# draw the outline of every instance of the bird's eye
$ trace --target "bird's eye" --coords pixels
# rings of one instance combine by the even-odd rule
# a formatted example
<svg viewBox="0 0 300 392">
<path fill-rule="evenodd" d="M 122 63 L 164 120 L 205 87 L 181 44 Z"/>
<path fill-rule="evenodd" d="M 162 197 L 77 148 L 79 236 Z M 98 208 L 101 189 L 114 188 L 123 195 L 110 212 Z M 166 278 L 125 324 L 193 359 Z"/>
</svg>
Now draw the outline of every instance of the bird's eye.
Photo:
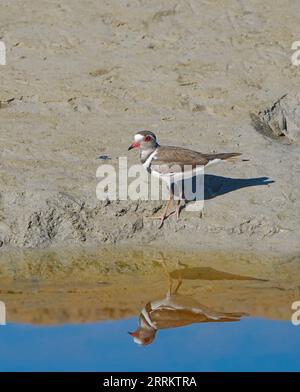
<svg viewBox="0 0 300 392">
<path fill-rule="evenodd" d="M 151 139 L 152 138 L 148 135 L 144 137 L 144 141 L 147 142 L 149 142 Z"/>
</svg>

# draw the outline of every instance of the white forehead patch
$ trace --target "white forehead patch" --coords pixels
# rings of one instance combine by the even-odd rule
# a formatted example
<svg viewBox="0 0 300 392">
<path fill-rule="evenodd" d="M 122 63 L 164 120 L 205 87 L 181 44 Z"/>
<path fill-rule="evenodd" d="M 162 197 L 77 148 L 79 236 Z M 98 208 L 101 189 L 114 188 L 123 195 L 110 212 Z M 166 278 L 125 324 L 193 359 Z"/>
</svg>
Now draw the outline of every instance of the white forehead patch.
<svg viewBox="0 0 300 392">
<path fill-rule="evenodd" d="M 143 343 L 143 342 L 140 338 L 136 337 L 134 337 L 134 342 L 137 344 L 142 345 Z"/>
<path fill-rule="evenodd" d="M 143 141 L 144 137 L 143 135 L 139 134 L 135 134 L 134 139 L 135 142 L 139 142 Z"/>
</svg>

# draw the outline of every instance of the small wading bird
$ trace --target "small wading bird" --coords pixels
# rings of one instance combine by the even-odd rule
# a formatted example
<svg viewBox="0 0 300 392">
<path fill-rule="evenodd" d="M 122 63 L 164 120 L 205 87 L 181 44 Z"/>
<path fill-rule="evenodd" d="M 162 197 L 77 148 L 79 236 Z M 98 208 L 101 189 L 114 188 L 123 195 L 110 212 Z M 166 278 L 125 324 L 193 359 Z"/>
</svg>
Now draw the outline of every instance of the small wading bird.
<svg viewBox="0 0 300 392">
<path fill-rule="evenodd" d="M 216 311 L 201 304 L 196 300 L 189 296 L 187 296 L 177 293 L 182 283 L 181 277 L 173 291 L 173 281 L 163 262 L 163 266 L 168 275 L 169 281 L 169 288 L 165 297 L 156 301 L 148 302 L 142 310 L 139 316 L 138 328 L 132 332 L 128 332 L 132 337 L 134 342 L 140 345 L 144 346 L 152 343 L 156 336 L 157 331 L 161 329 L 168 329 L 190 325 L 195 323 L 226 322 L 238 322 L 242 316 L 247 316 L 243 313 L 227 312 L 222 312 Z"/>
<path fill-rule="evenodd" d="M 145 345 L 152 343 L 155 338 L 157 331 L 161 329 L 168 329 L 190 325 L 196 323 L 221 322 L 238 322 L 243 315 L 242 313 L 228 313 L 218 312 L 203 305 L 194 300 L 193 298 L 177 294 L 167 294 L 167 296 L 163 299 L 147 303 L 139 315 L 139 324 L 137 329 L 133 332 L 129 332 L 136 344 Z"/>
<path fill-rule="evenodd" d="M 128 150 L 139 148 L 140 152 L 140 160 L 146 170 L 152 175 L 157 176 L 163 180 L 167 181 L 169 184 L 170 195 L 162 215 L 157 217 L 160 221 L 159 229 L 161 228 L 166 217 L 171 204 L 174 199 L 174 185 L 178 179 L 182 180 L 182 175 L 186 167 L 192 169 L 191 176 L 195 176 L 197 168 L 202 168 L 217 162 L 229 160 L 241 155 L 240 153 L 229 153 L 205 154 L 180 147 L 168 146 L 160 146 L 154 133 L 150 131 L 145 130 L 139 132 L 134 135 L 134 142 L 129 146 Z M 177 221 L 179 219 L 181 199 L 186 200 L 183 191 L 179 200 L 176 200 L 176 209 L 171 213 L 176 212 Z M 185 171 L 184 178 L 187 178 Z"/>
</svg>

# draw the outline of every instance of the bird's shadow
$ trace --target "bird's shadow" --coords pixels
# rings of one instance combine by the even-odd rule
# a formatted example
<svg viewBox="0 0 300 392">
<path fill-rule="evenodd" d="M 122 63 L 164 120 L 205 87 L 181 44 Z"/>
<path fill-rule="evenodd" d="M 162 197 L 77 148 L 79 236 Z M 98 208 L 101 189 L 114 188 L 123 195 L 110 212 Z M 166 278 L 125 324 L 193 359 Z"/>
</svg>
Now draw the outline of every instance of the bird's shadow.
<svg viewBox="0 0 300 392">
<path fill-rule="evenodd" d="M 204 188 L 201 199 L 207 200 L 212 199 L 237 190 L 248 187 L 259 186 L 265 186 L 274 183 L 275 181 L 270 179 L 267 177 L 245 178 L 233 178 L 214 175 L 208 174 L 204 174 Z M 197 182 L 195 177 L 187 181 L 193 181 L 189 185 L 194 192 L 195 187 Z M 194 198 L 187 198 L 186 203 L 193 201 L 200 198 L 195 196 Z M 186 180 L 185 180 L 183 189 L 187 189 L 187 184 Z"/>
<path fill-rule="evenodd" d="M 244 178 L 235 178 L 225 177 L 208 174 L 204 175 L 204 200 L 211 199 L 237 190 L 243 188 L 257 186 L 268 185 L 275 182 L 267 177 L 248 178 L 242 179 Z"/>
</svg>

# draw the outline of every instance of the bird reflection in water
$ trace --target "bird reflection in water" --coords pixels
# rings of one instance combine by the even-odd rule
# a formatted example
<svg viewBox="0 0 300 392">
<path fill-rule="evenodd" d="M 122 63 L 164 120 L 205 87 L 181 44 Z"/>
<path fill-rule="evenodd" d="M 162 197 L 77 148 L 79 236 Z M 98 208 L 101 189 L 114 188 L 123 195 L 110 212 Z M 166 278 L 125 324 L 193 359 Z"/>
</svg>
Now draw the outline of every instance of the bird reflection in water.
<svg viewBox="0 0 300 392">
<path fill-rule="evenodd" d="M 143 346 L 148 345 L 154 341 L 157 331 L 163 329 L 174 328 L 189 325 L 196 323 L 219 322 L 230 322 L 239 321 L 242 316 L 245 316 L 245 313 L 225 313 L 216 311 L 201 304 L 196 300 L 190 297 L 178 293 L 182 283 L 182 279 L 179 272 L 176 286 L 173 289 L 174 283 L 172 277 L 173 273 L 168 273 L 165 262 L 163 262 L 163 267 L 168 275 L 169 283 L 169 290 L 164 298 L 147 303 L 142 310 L 139 316 L 139 323 L 138 328 L 134 331 L 129 333 L 132 337 L 134 342 Z"/>
</svg>

